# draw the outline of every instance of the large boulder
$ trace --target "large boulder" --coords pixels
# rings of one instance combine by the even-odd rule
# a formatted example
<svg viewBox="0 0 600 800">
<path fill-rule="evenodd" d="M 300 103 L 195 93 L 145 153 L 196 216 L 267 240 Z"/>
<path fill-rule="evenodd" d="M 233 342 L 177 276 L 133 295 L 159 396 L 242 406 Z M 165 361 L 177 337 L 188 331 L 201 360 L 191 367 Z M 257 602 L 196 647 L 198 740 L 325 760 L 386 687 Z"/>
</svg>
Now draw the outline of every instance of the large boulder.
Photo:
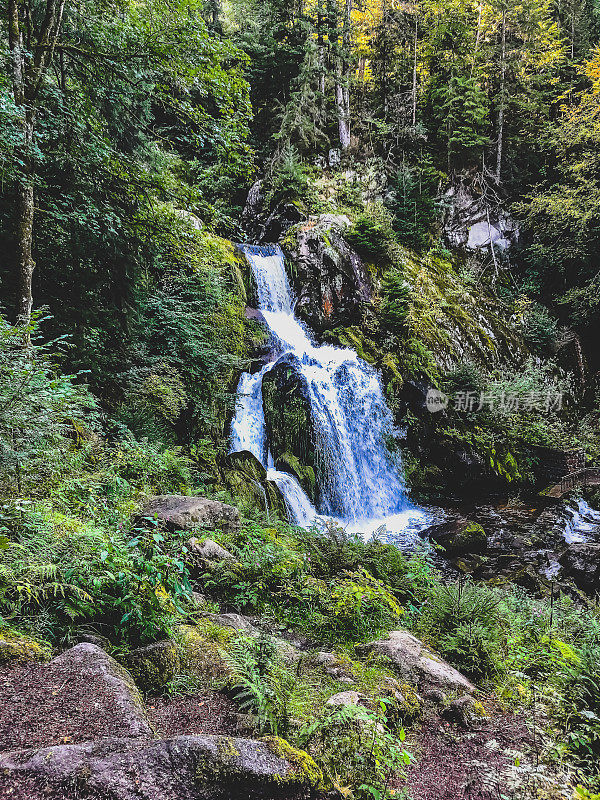
<svg viewBox="0 0 600 800">
<path fill-rule="evenodd" d="M 220 529 L 227 531 L 234 531 L 240 528 L 240 515 L 238 509 L 229 505 L 202 497 L 192 497 L 181 495 L 160 495 L 151 498 L 142 510 L 140 516 L 155 518 L 164 523 L 169 529 L 176 530 L 194 529 L 198 527 L 211 530 Z"/>
<path fill-rule="evenodd" d="M 423 643 L 409 632 L 404 630 L 397 630 L 389 633 L 387 638 L 374 641 L 362 647 L 363 652 L 371 652 L 386 656 L 390 659 L 395 669 L 404 679 L 414 683 L 422 689 L 437 688 L 443 691 L 456 691 L 469 694 L 475 691 L 475 686 L 463 675 L 453 667 L 431 651 L 424 647 Z"/>
<path fill-rule="evenodd" d="M 361 321 L 373 295 L 372 281 L 368 270 L 357 253 L 344 239 L 344 234 L 351 224 L 347 217 L 327 214 L 311 216 L 307 222 L 302 222 L 288 230 L 281 243 L 284 250 L 294 263 L 295 268 L 291 276 L 297 300 L 296 314 L 317 333 L 340 326 L 347 326 Z"/>
<path fill-rule="evenodd" d="M 140 694 L 130 674 L 101 648 L 89 643 L 81 643 L 45 664 L 25 664 L 6 673 L 0 683 L 0 750 L 29 746 L 44 747 L 67 741 L 72 742 L 84 741 L 103 736 L 142 738 L 152 736 L 152 730 L 146 718 Z"/>
<path fill-rule="evenodd" d="M 559 559 L 564 575 L 571 578 L 577 586 L 586 592 L 592 594 L 600 591 L 600 543 L 576 543 L 569 546 Z"/>
<path fill-rule="evenodd" d="M 444 548 L 446 554 L 450 557 L 467 553 L 481 553 L 487 549 L 487 536 L 482 526 L 474 521 L 459 517 L 430 527 L 423 532 L 424 536 Z"/>
<path fill-rule="evenodd" d="M 11 751 L 0 755 L 0 797 L 26 797 L 30 800 L 55 799 L 78 795 L 93 800 L 246 800 L 294 799 L 308 797 L 322 781 L 322 774 L 312 759 L 304 751 L 295 750 L 282 740 L 257 741 L 246 739 L 212 736 L 179 736 L 170 739 L 144 742 L 121 738 L 108 738 L 76 745 L 66 745 L 34 750 Z"/>
</svg>

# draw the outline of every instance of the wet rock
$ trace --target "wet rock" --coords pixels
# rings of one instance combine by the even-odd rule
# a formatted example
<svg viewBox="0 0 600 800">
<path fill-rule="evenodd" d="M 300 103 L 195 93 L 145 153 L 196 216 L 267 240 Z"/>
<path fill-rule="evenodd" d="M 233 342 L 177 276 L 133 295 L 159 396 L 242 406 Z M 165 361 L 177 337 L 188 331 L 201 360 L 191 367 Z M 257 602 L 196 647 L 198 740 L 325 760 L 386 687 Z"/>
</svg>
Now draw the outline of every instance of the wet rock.
<svg viewBox="0 0 600 800">
<path fill-rule="evenodd" d="M 185 530 L 199 527 L 212 530 L 217 529 L 228 531 L 238 530 L 240 526 L 240 517 L 238 509 L 220 502 L 201 497 L 191 497 L 180 495 L 161 495 L 151 498 L 140 514 L 141 517 L 149 517 L 157 519 L 173 530 Z"/>
<path fill-rule="evenodd" d="M 297 360 L 292 354 L 286 354 L 276 364 L 263 378 L 262 393 L 267 437 L 277 468 L 292 473 L 296 478 L 314 503 L 316 485 L 314 468 L 313 425 L 310 402 L 305 379 L 297 368 Z"/>
<path fill-rule="evenodd" d="M 287 514 L 284 500 L 279 489 L 276 484 L 268 479 L 266 469 L 254 455 L 247 450 L 228 454 L 223 463 L 223 474 L 224 484 L 229 488 L 233 495 L 249 503 L 264 509 L 266 513 L 285 519 Z"/>
<path fill-rule="evenodd" d="M 447 555 L 452 557 L 466 553 L 477 553 L 484 552 L 487 547 L 487 537 L 483 528 L 479 523 L 461 517 L 429 527 L 421 534 L 443 547 Z"/>
<path fill-rule="evenodd" d="M 593 594 L 600 590 L 600 544 L 594 543 L 577 543 L 569 546 L 559 559 L 565 575 L 573 580 L 577 586 L 587 593 Z"/>
<path fill-rule="evenodd" d="M 420 640 L 405 630 L 391 631 L 387 638 L 374 641 L 359 648 L 362 652 L 372 652 L 387 656 L 402 677 L 417 684 L 420 688 L 433 687 L 448 691 L 452 690 L 470 693 L 475 692 L 475 687 L 468 679 L 449 664 L 425 647 Z"/>
<path fill-rule="evenodd" d="M 109 738 L 77 745 L 65 745 L 29 751 L 23 750 L 0 754 L 1 780 L 16 790 L 20 784 L 27 786 L 28 800 L 65 796 L 62 792 L 69 787 L 76 787 L 83 796 L 97 800 L 109 797 L 114 800 L 259 800 L 305 798 L 322 780 L 322 775 L 310 757 L 302 751 L 295 750 L 282 740 L 261 741 L 215 736 L 180 736 L 165 740 L 141 742 L 129 739 Z"/>
<path fill-rule="evenodd" d="M 175 642 L 170 640 L 163 640 L 134 650 L 124 657 L 123 662 L 141 690 L 146 693 L 156 693 L 172 680 L 181 665 L 177 646 Z"/>
<path fill-rule="evenodd" d="M 345 327 L 360 322 L 371 302 L 373 292 L 371 278 L 368 270 L 358 255 L 345 240 L 343 235 L 350 225 L 348 217 L 325 214 L 318 216 L 311 216 L 308 221 L 295 226 L 289 230 L 281 244 L 285 252 L 290 255 L 295 265 L 292 281 L 297 300 L 296 314 L 318 334 L 341 325 Z"/>
</svg>

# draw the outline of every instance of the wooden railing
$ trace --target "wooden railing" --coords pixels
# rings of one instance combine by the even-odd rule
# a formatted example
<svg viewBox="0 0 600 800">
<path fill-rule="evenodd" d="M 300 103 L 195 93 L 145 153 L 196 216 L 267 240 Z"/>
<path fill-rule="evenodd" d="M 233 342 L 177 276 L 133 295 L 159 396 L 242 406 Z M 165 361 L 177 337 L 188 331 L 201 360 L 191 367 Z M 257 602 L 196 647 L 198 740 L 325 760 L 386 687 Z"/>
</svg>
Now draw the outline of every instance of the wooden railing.
<svg viewBox="0 0 600 800">
<path fill-rule="evenodd" d="M 561 493 L 568 491 L 576 486 L 586 487 L 590 485 L 595 485 L 600 482 L 600 468 L 593 467 L 589 467 L 574 472 L 567 475 L 562 478 L 560 483 L 561 489 Z"/>
</svg>

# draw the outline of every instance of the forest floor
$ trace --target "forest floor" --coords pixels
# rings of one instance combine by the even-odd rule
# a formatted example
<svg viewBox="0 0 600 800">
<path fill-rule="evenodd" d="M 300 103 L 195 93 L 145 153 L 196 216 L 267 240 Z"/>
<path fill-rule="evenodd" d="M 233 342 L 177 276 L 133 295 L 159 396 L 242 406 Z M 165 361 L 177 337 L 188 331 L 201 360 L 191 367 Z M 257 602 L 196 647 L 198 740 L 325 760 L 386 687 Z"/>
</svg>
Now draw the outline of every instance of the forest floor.
<svg viewBox="0 0 600 800">
<path fill-rule="evenodd" d="M 407 732 L 407 747 L 415 759 L 406 783 L 398 782 L 395 788 L 407 788 L 409 800 L 527 800 L 534 798 L 568 798 L 568 781 L 538 761 L 541 742 L 536 741 L 530 722 L 523 714 L 508 712 L 490 697 L 485 704 L 488 716 L 468 728 L 429 714 Z M 72 670 L 56 669 L 52 662 L 46 664 L 30 663 L 0 668 L 0 750 L 45 747 L 58 744 L 71 744 L 120 734 L 121 721 L 101 681 L 96 683 Z M 208 735 L 239 736 L 240 709 L 223 692 L 191 692 L 182 694 L 154 696 L 146 699 L 145 714 L 156 736 L 167 738 L 182 735 Z M 33 784 L 3 785 L 0 779 L 0 797 L 26 799 L 29 789 L 37 796 Z"/>
</svg>

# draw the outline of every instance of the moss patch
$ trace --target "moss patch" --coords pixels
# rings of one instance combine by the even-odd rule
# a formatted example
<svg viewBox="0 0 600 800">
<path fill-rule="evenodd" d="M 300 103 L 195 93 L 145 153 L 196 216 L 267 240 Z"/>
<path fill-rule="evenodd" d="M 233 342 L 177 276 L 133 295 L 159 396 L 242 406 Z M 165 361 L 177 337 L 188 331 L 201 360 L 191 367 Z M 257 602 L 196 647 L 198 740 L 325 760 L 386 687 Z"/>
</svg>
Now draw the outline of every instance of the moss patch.
<svg viewBox="0 0 600 800">
<path fill-rule="evenodd" d="M 323 791 L 325 787 L 323 774 L 312 757 L 306 751 L 297 749 L 293 747 L 284 739 L 277 737 L 265 737 L 263 740 L 276 755 L 284 759 L 292 765 L 293 771 L 287 779 L 296 778 L 300 776 L 304 777 L 311 787 L 318 791 Z M 279 781 L 286 781 L 286 776 L 280 776 Z"/>
</svg>

